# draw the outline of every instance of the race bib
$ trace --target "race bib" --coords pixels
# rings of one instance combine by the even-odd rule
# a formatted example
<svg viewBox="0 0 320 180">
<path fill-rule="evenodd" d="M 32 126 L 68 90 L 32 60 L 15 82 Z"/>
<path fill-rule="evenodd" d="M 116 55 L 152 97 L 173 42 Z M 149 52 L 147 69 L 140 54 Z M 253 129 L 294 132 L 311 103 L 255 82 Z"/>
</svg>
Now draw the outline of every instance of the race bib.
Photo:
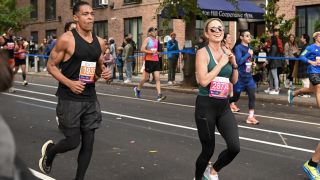
<svg viewBox="0 0 320 180">
<path fill-rule="evenodd" d="M 82 61 L 80 70 L 79 79 L 81 81 L 87 83 L 94 83 L 94 79 L 96 66 L 96 62 L 94 62 Z"/>
<path fill-rule="evenodd" d="M 12 42 L 8 42 L 7 45 L 7 49 L 9 50 L 13 50 L 15 46 L 16 45 Z"/>
<path fill-rule="evenodd" d="M 212 97 L 220 99 L 226 99 L 228 97 L 229 91 L 229 78 L 221 77 L 217 77 L 213 80 L 212 80 L 210 84 L 209 97 Z"/>
</svg>

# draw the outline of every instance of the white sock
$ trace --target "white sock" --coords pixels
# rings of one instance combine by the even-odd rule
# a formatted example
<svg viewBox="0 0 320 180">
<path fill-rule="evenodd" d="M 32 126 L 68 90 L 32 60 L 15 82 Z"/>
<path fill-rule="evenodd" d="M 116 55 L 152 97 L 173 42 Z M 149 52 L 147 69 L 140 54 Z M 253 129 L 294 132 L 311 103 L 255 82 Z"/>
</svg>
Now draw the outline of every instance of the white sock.
<svg viewBox="0 0 320 180">
<path fill-rule="evenodd" d="M 249 118 L 252 118 L 254 115 L 254 110 L 249 110 Z"/>
</svg>

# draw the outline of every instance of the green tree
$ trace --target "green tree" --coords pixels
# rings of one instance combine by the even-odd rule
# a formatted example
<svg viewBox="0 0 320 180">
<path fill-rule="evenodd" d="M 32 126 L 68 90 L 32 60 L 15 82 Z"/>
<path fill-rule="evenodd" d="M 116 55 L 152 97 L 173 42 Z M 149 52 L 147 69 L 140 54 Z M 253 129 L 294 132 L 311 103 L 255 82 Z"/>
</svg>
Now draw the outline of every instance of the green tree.
<svg viewBox="0 0 320 180">
<path fill-rule="evenodd" d="M 160 4 L 157 13 L 165 9 L 166 11 L 167 16 L 173 19 L 176 18 L 180 18 L 184 21 L 186 25 L 185 32 L 185 39 L 187 40 L 191 40 L 193 45 L 195 44 L 195 34 L 196 18 L 199 17 L 203 20 L 206 20 L 207 18 L 198 7 L 197 4 L 197 0 L 159 0 Z M 196 78 L 195 73 L 195 55 L 189 54 L 187 55 L 186 55 L 184 59 L 183 76 L 183 85 L 186 86 L 197 86 Z M 236 6 L 237 0 L 226 0 L 232 3 Z"/>
<path fill-rule="evenodd" d="M 32 8 L 28 6 L 28 7 L 17 8 L 16 5 L 16 0 L 0 0 L 0 25 L 1 23 L 0 29 L 0 33 L 4 33 L 5 32 L 11 27 L 12 28 L 16 31 L 18 31 L 24 28 L 30 21 L 31 20 L 30 15 Z"/>
<path fill-rule="evenodd" d="M 265 21 L 267 29 L 270 30 L 274 30 L 272 29 L 279 28 L 280 30 L 280 38 L 284 39 L 283 40 L 287 38 L 287 34 L 291 29 L 293 25 L 293 24 L 296 20 L 296 17 L 291 19 L 285 20 L 285 14 L 278 15 L 279 7 L 276 3 L 280 0 L 269 0 L 268 3 L 268 4 L 265 8 L 266 12 L 264 16 Z"/>
<path fill-rule="evenodd" d="M 320 31 L 320 20 L 318 20 L 317 22 L 316 20 L 315 27 L 315 31 L 314 29 L 315 32 Z"/>
</svg>

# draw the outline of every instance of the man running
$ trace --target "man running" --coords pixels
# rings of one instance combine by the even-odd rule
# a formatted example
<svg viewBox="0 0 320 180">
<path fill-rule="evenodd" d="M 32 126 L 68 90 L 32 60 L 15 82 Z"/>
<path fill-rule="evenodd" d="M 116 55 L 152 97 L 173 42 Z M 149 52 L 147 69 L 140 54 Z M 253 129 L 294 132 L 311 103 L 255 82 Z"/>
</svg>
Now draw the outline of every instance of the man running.
<svg viewBox="0 0 320 180">
<path fill-rule="evenodd" d="M 3 37 L 5 41 L 3 46 L 6 51 L 8 52 L 9 58 L 8 63 L 9 65 L 12 69 L 13 70 L 15 65 L 14 54 L 15 45 L 15 41 L 13 39 L 13 35 L 14 33 L 12 28 L 9 28 L 5 36 L 3 36 Z M 13 93 L 14 91 L 15 93 L 15 89 L 12 86 L 9 90 L 9 92 Z"/>
<path fill-rule="evenodd" d="M 310 160 L 306 161 L 303 166 L 304 171 L 305 171 L 310 179 L 311 180 L 320 180 L 320 165 L 319 167 L 320 159 L 320 143 L 319 143 L 316 148 L 315 152 Z"/>
<path fill-rule="evenodd" d="M 294 91 L 290 90 L 288 92 L 288 101 L 291 105 L 293 102 L 293 98 L 301 94 L 310 93 L 314 92 L 316 96 L 316 98 L 317 104 L 319 109 L 320 107 L 320 31 L 313 33 L 313 38 L 315 39 L 315 43 L 307 47 L 300 57 L 302 61 L 309 64 L 308 67 L 307 73 L 309 74 L 309 79 L 311 83 L 311 85 L 307 88 L 302 88 L 298 90 Z"/>
<path fill-rule="evenodd" d="M 149 37 L 146 38 L 143 43 L 141 48 L 141 52 L 146 54 L 145 57 L 145 69 L 143 73 L 142 78 L 138 86 L 134 88 L 135 97 L 140 98 L 140 93 L 143 86 L 146 81 L 148 81 L 149 77 L 150 74 L 154 73 L 154 77 L 156 82 L 156 87 L 158 95 L 156 100 L 159 102 L 165 99 L 166 97 L 161 94 L 160 79 L 160 66 L 158 52 L 158 40 L 156 39 L 157 33 L 157 29 L 151 26 L 148 30 Z"/>
<path fill-rule="evenodd" d="M 100 107 L 96 94 L 95 87 L 95 82 L 100 76 L 107 81 L 111 76 L 111 71 L 103 66 L 102 52 L 106 51 L 104 40 L 94 35 L 92 32 L 94 20 L 94 13 L 92 8 L 87 2 L 79 1 L 73 8 L 73 18 L 77 25 L 76 29 L 66 32 L 60 37 L 52 51 L 49 58 L 47 67 L 50 74 L 59 81 L 59 86 L 57 91 L 58 101 L 56 113 L 59 120 L 61 129 L 66 138 L 54 144 L 52 140 L 47 141 L 43 146 L 41 151 L 42 155 L 39 164 L 41 171 L 46 174 L 50 173 L 53 161 L 56 155 L 62 153 L 75 149 L 81 143 L 81 147 L 78 156 L 78 165 L 75 180 L 83 180 L 91 159 L 93 149 L 95 129 L 99 127 L 102 119 Z M 57 67 L 60 63 L 61 73 Z"/>
<path fill-rule="evenodd" d="M 254 125 L 259 124 L 259 121 L 255 119 L 254 113 L 255 103 L 255 99 L 256 85 L 253 79 L 252 74 L 252 63 L 253 51 L 249 45 L 251 41 L 252 38 L 250 33 L 248 30 L 244 30 L 240 32 L 240 37 L 241 43 L 236 46 L 235 45 L 234 51 L 236 58 L 237 64 L 239 67 L 239 78 L 237 82 L 234 86 L 234 93 L 233 97 L 230 98 L 230 104 L 239 100 L 242 91 L 246 91 L 248 95 L 249 102 L 248 107 L 249 105 L 249 115 L 246 121 L 247 124 L 252 124 Z"/>
<path fill-rule="evenodd" d="M 15 63 L 14 74 L 17 74 L 18 71 L 21 66 L 23 82 L 22 85 L 27 86 L 28 84 L 28 82 L 26 80 L 26 59 L 27 49 L 26 45 L 25 45 L 22 37 L 21 36 L 18 40 L 17 44 L 15 48 Z"/>
</svg>

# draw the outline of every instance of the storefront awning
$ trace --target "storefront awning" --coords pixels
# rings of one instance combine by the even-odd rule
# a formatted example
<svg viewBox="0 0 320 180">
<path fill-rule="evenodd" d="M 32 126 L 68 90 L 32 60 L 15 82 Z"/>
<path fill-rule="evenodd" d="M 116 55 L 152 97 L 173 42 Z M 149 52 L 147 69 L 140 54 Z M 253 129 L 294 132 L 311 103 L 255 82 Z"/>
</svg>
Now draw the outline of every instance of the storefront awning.
<svg viewBox="0 0 320 180">
<path fill-rule="evenodd" d="M 248 19 L 263 19 L 263 16 L 265 12 L 265 10 L 259 7 L 253 2 L 249 0 L 238 0 L 238 4 L 237 7 L 229 2 L 225 0 L 198 0 L 198 6 L 206 16 L 211 17 L 215 17 L 225 19 L 237 19 L 241 18 Z"/>
</svg>

